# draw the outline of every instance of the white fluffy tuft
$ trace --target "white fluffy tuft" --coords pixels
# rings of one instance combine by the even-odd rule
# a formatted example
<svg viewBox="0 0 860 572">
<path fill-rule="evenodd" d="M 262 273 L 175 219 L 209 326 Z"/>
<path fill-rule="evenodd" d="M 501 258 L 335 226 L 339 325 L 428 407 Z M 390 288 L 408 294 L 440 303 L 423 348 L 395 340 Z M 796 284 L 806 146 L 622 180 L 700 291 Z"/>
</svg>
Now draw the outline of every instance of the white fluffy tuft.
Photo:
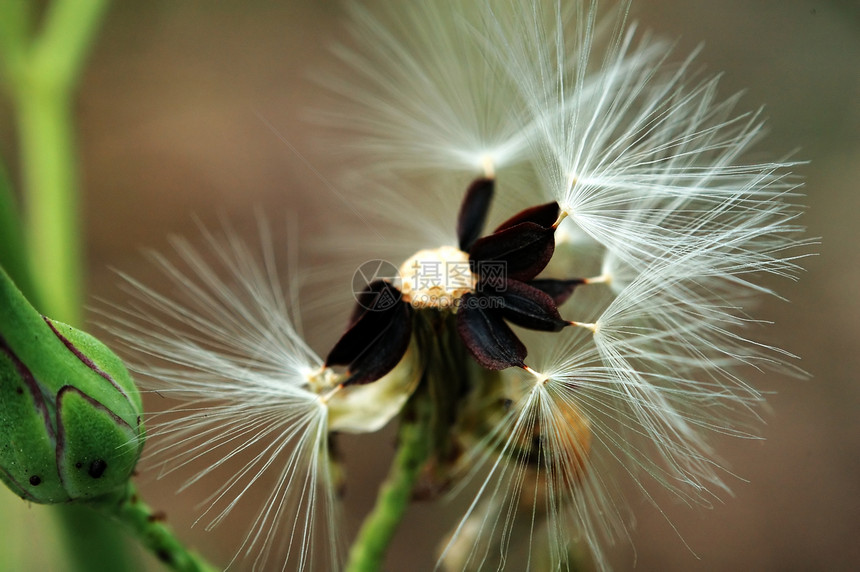
<svg viewBox="0 0 860 572">
<path fill-rule="evenodd" d="M 132 365 L 142 386 L 154 394 L 158 410 L 153 413 L 149 460 L 161 466 L 160 478 L 175 473 L 191 474 L 179 490 L 207 485 L 214 489 L 201 504 L 205 508 L 198 518 L 209 529 L 223 522 L 243 500 L 261 502 L 249 531 L 240 540 L 235 559 L 247 559 L 254 570 L 268 569 L 282 557 L 283 570 L 314 570 L 339 564 L 332 473 L 327 445 L 329 411 L 307 381 L 323 362 L 304 342 L 297 328 L 294 300 L 287 304 L 275 271 L 269 236 L 264 227 L 261 238 L 264 246 L 262 262 L 230 231 L 222 241 L 204 230 L 208 248 L 200 252 L 183 239 L 172 241 L 180 262 L 176 263 L 161 255 L 151 255 L 166 279 L 162 292 L 170 287 L 183 294 L 176 300 L 124 275 L 125 289 L 133 302 L 107 316 L 110 329 L 136 356 Z"/>
<path fill-rule="evenodd" d="M 725 471 L 710 444 L 710 434 L 754 437 L 762 395 L 744 381 L 743 367 L 769 368 L 790 374 L 800 373 L 784 362 L 793 356 L 754 339 L 760 323 L 750 316 L 756 295 L 773 294 L 763 277 L 797 277 L 799 259 L 812 241 L 800 239 L 798 181 L 790 172 L 799 163 L 788 160 L 752 162 L 748 159 L 765 132 L 760 112 L 737 112 L 740 95 L 719 96 L 719 77 L 707 77 L 695 69 L 696 54 L 677 60 L 672 44 L 636 30 L 627 20 L 628 1 L 605 11 L 595 1 L 531 2 L 516 0 L 478 0 L 452 3 L 434 2 L 372 16 L 363 8 L 354 11 L 354 51 L 337 50 L 355 76 L 333 86 L 350 103 L 338 119 L 355 135 L 354 148 L 370 159 L 354 176 L 359 179 L 425 177 L 435 190 L 449 172 L 479 176 L 492 161 L 500 200 L 526 207 L 555 199 L 567 216 L 557 233 L 557 252 L 548 270 L 552 275 L 590 277 L 563 309 L 565 317 L 583 326 L 576 333 L 534 338 L 528 363 L 539 375 L 509 375 L 504 390 L 511 407 L 473 447 L 465 464 L 474 478 L 483 470 L 488 475 L 443 552 L 439 565 L 453 570 L 503 568 L 517 538 L 529 545 L 528 565 L 564 566 L 572 545 L 568 525 L 591 550 L 598 568 L 606 568 L 605 545 L 627 535 L 627 516 L 611 475 L 629 473 L 649 499 L 648 483 L 658 483 L 689 504 L 709 504 L 725 487 Z M 399 215 L 413 227 L 431 226 L 424 209 L 405 207 Z M 522 453 L 522 442 L 537 429 L 541 434 L 537 460 Z M 421 204 L 420 191 L 398 184 L 404 203 Z"/>
</svg>

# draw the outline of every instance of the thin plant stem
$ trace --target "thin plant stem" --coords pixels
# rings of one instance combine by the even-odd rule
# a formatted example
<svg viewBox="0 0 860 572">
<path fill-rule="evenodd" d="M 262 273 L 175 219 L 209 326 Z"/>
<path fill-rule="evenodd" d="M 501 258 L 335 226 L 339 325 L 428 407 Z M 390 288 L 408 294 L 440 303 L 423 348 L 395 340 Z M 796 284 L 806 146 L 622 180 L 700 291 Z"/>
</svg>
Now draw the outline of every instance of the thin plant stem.
<svg viewBox="0 0 860 572">
<path fill-rule="evenodd" d="M 92 508 L 118 521 L 165 565 L 171 570 L 178 572 L 215 572 L 220 569 L 214 567 L 196 553 L 188 550 L 165 523 L 163 515 L 152 511 L 139 497 L 133 485 L 129 484 L 128 488 L 119 499 L 107 499 L 101 502 L 94 502 Z"/>
<path fill-rule="evenodd" d="M 110 562 L 110 570 L 119 572 L 137 570 L 129 551 L 129 546 L 122 532 L 112 523 L 83 505 L 71 504 L 53 508 L 63 541 L 63 561 L 66 571 L 91 571 Z"/>
<path fill-rule="evenodd" d="M 26 224 L 30 263 L 39 300 L 44 305 L 38 309 L 43 313 L 70 324 L 79 324 L 81 320 L 82 278 L 81 231 L 78 212 L 77 173 L 72 122 L 69 103 L 62 94 L 37 88 L 20 89 L 16 105 L 20 130 L 22 175 L 26 192 Z"/>
<path fill-rule="evenodd" d="M 401 423 L 398 436 L 398 449 L 387 478 L 380 488 L 374 508 L 366 518 L 350 551 L 347 572 L 373 572 L 381 570 L 387 549 L 411 501 L 413 488 L 424 464 L 431 450 L 430 424 L 431 412 L 430 402 L 427 395 L 420 391 L 411 399 L 404 414 L 404 419 Z"/>
<path fill-rule="evenodd" d="M 75 90 L 83 65 L 108 4 L 107 0 L 56 0 L 46 9 L 41 30 L 28 42 L 28 17 L 20 2 L 3 0 L 17 17 L 15 26 L 5 31 L 4 43 L 11 51 L 6 70 L 19 130 L 21 169 L 26 201 L 26 234 L 31 268 L 41 312 L 68 323 L 79 324 L 81 320 L 82 276 L 81 235 L 78 190 L 78 176 L 72 105 Z"/>
<path fill-rule="evenodd" d="M 71 94 L 80 78 L 86 60 L 109 5 L 109 0 L 53 0 L 45 15 L 41 33 L 33 43 L 30 62 L 34 72 L 47 81 L 65 89 Z"/>
<path fill-rule="evenodd" d="M 424 349 L 424 372 L 418 387 L 403 411 L 398 437 L 398 448 L 387 478 L 380 488 L 375 506 L 366 518 L 350 550 L 347 568 L 347 572 L 377 572 L 382 570 L 387 549 L 392 540 L 413 496 L 413 490 L 419 477 L 424 475 L 432 481 L 435 476 L 432 471 L 425 472 L 425 468 L 445 464 L 450 457 L 448 434 L 456 417 L 456 398 L 470 385 L 473 368 L 456 331 L 454 315 L 429 311 L 416 314 L 413 336 L 420 338 L 418 346 Z"/>
<path fill-rule="evenodd" d="M 26 249 L 21 226 L 19 207 L 10 182 L 6 174 L 4 165 L 0 164 L 0 264 L 18 287 L 33 304 L 37 305 L 28 262 L 26 255 Z"/>
</svg>

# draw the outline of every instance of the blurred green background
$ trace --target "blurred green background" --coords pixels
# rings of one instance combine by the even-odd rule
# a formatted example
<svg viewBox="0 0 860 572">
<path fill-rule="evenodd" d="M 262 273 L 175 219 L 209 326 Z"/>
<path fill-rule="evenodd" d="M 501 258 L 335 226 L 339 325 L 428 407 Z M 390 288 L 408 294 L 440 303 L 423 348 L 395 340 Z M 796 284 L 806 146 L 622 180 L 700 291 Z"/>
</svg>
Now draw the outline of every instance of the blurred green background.
<svg viewBox="0 0 860 572">
<path fill-rule="evenodd" d="M 648 0 L 635 4 L 632 15 L 660 35 L 678 39 L 679 58 L 704 42 L 699 62 L 710 72 L 723 72 L 722 94 L 746 90 L 741 109 L 765 107 L 770 133 L 760 149 L 811 161 L 797 170 L 806 179 L 809 235 L 824 237 L 819 256 L 805 260 L 806 273 L 798 283 L 772 283 L 791 303 L 767 300 L 759 316 L 775 321 L 769 340 L 803 357 L 800 365 L 813 375 L 807 382 L 753 373 L 754 385 L 772 392 L 763 441 L 720 440 L 716 447 L 740 479 L 732 483 L 735 496 L 712 510 L 690 509 L 658 494 L 665 516 L 643 502 L 633 507 L 639 524 L 633 535 L 635 550 L 624 545 L 610 552 L 617 570 L 856 570 L 860 565 L 860 261 L 860 8 L 855 0 Z M 304 117 L 320 96 L 308 75 L 332 62 L 326 48 L 341 32 L 342 4 L 330 1 L 116 2 L 109 13 L 82 82 L 77 105 L 86 239 L 88 300 L 124 301 L 111 267 L 158 285 L 140 250 L 166 250 L 169 233 L 197 237 L 193 214 L 213 226 L 222 214 L 254 237 L 254 209 L 261 206 L 276 226 L 296 212 L 303 246 L 338 231 L 338 221 L 348 216 L 313 171 L 335 180 L 338 165 Z M 190 527 L 202 496 L 174 495 L 178 480 L 158 481 L 146 471 L 137 480 L 152 506 L 163 509 L 182 537 L 218 562 L 226 564 L 244 523 L 241 519 L 210 532 Z M 350 539 L 369 507 L 391 454 L 391 437 L 370 436 L 342 441 L 350 478 L 345 500 L 345 531 Z M 451 524 L 451 509 L 435 504 L 413 506 L 390 553 L 389 570 L 430 570 L 438 540 Z M 45 508 L 33 505 L 26 512 L 22 551 L 50 553 L 50 538 L 35 520 Z M 8 107 L 0 107 L 0 151 L 16 180 L 14 131 Z M 323 354 L 340 327 L 312 339 Z M 313 170 L 277 137 L 262 116 L 313 166 Z M 302 261 L 314 263 L 311 252 Z M 343 275 L 345 289 L 352 275 Z"/>
</svg>

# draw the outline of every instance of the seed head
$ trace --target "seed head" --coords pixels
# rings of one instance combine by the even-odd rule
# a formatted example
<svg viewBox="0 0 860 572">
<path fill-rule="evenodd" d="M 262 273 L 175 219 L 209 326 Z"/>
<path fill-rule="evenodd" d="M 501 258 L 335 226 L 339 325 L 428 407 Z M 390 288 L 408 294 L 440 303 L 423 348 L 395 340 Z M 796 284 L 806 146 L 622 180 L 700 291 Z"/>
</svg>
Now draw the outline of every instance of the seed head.
<svg viewBox="0 0 860 572">
<path fill-rule="evenodd" d="M 435 249 L 421 250 L 404 262 L 400 269 L 402 299 L 418 309 L 424 308 L 447 309 L 455 311 L 464 295 L 473 292 L 477 283 L 477 277 L 472 273 L 468 253 L 450 246 L 445 246 Z"/>
</svg>

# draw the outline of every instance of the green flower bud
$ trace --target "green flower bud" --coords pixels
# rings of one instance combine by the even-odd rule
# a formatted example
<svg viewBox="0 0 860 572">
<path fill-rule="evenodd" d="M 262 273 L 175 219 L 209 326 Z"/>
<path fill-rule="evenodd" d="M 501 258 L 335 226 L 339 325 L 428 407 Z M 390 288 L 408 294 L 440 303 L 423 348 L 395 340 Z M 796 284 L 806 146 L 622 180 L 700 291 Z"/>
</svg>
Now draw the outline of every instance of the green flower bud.
<svg viewBox="0 0 860 572">
<path fill-rule="evenodd" d="M 144 444 L 144 432 L 141 420 L 142 403 L 135 385 L 120 359 L 94 337 L 72 327 L 43 317 L 31 306 L 0 267 L 0 479 L 21 498 L 40 503 L 54 503 L 98 497 L 122 488 L 131 476 Z"/>
</svg>

